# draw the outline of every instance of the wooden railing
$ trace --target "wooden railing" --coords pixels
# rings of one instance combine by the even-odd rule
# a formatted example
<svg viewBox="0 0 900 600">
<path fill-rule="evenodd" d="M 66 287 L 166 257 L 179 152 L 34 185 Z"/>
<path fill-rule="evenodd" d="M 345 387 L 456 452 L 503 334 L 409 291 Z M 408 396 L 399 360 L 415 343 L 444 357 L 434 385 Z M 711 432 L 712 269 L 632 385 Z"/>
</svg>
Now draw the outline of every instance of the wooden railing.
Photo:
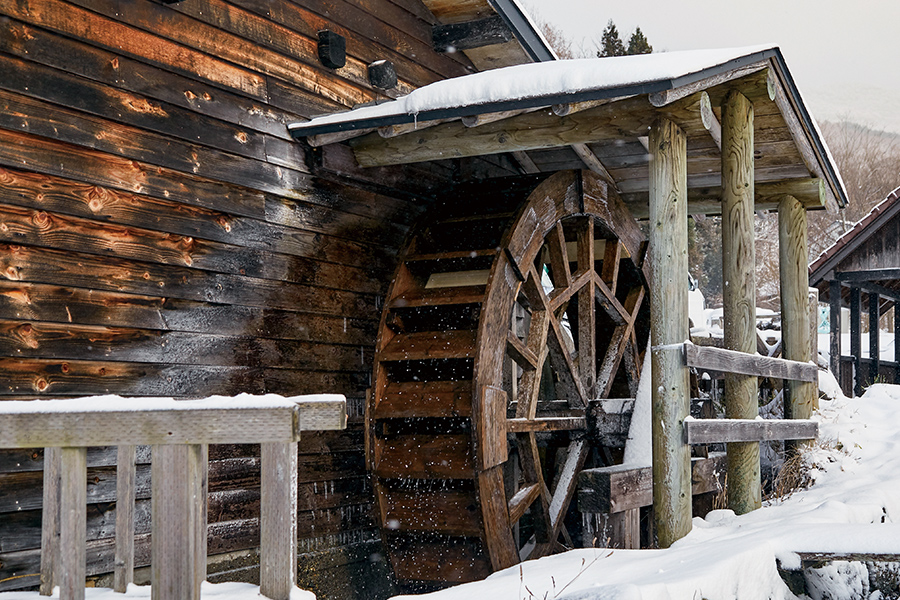
<svg viewBox="0 0 900 600">
<path fill-rule="evenodd" d="M 116 546 L 114 586 L 123 593 L 134 572 L 134 446 L 147 444 L 152 446 L 151 486 L 151 580 L 153 600 L 198 600 L 206 571 L 207 456 L 209 444 L 261 443 L 260 565 L 260 593 L 274 600 L 287 600 L 297 578 L 297 444 L 301 431 L 344 429 L 346 425 L 346 402 L 340 395 L 289 398 L 247 396 L 189 401 L 165 399 L 120 399 L 108 398 L 0 403 L 0 448 L 45 448 L 44 487 L 41 558 L 41 593 L 48 596 L 56 584 L 60 587 L 60 600 L 84 600 L 85 580 L 86 510 L 86 449 L 90 446 L 118 446 Z"/>
<path fill-rule="evenodd" d="M 804 419 L 771 420 L 727 419 L 689 419 L 684 422 L 685 444 L 700 444 L 767 441 L 772 440 L 814 440 L 818 433 L 818 422 Z M 686 342 L 683 347 L 685 366 L 760 377 L 778 378 L 813 383 L 818 382 L 818 368 L 814 364 L 739 352 L 711 347 L 702 347 Z"/>
</svg>

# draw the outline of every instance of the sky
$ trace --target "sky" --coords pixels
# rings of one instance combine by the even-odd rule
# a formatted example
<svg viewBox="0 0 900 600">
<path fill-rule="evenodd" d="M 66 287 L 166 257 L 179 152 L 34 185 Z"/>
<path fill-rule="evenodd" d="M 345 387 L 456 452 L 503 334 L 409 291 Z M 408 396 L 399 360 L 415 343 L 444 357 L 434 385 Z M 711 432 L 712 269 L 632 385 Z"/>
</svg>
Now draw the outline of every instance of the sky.
<svg viewBox="0 0 900 600">
<path fill-rule="evenodd" d="M 635 27 L 639 26 L 656 52 L 772 44 L 779 46 L 810 111 L 818 121 L 850 120 L 876 129 L 900 133 L 900 51 L 896 31 L 900 23 L 900 3 L 895 0 L 757 0 L 741 3 L 719 0 L 524 0 L 532 13 L 560 29 L 580 48 L 593 49 L 609 19 L 613 19 L 625 43 Z"/>
</svg>

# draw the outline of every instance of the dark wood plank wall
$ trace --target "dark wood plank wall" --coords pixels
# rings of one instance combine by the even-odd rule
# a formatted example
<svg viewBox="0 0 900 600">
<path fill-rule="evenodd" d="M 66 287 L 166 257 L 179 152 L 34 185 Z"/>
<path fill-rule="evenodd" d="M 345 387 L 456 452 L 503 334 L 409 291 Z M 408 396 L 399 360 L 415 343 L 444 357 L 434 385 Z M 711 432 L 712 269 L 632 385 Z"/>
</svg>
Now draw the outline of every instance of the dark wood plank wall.
<svg viewBox="0 0 900 600">
<path fill-rule="evenodd" d="M 372 597 L 372 583 L 354 587 L 351 561 L 368 566 L 376 538 L 362 452 L 361 403 L 368 384 L 380 303 L 409 227 L 428 205 L 427 192 L 454 172 L 437 166 L 360 171 L 341 149 L 312 153 L 290 140 L 285 124 L 383 97 L 367 84 L 365 65 L 380 58 L 395 62 L 400 82 L 394 94 L 469 70 L 463 55 L 441 55 L 431 51 L 431 16 L 417 0 L 338 0 L 295 2 L 284 0 L 189 0 L 168 6 L 147 0 L 19 0 L 0 4 L 0 376 L 0 400 L 73 397 L 104 393 L 193 397 L 215 394 L 340 392 L 350 399 L 351 417 L 347 432 L 306 435 L 300 445 L 301 582 L 316 588 L 321 597 Z M 253 579 L 252 548 L 258 543 L 259 461 L 256 447 L 225 446 L 210 449 L 210 547 L 217 578 Z M 0 451 L 0 591 L 36 585 L 39 560 L 42 451 Z M 89 571 L 110 572 L 115 506 L 115 449 L 101 448 L 89 452 Z M 149 560 L 149 453 L 143 448 L 138 461 L 137 549 L 139 567 Z M 347 37 L 348 65 L 334 72 L 319 65 L 316 54 L 316 31 L 328 28 Z"/>
<path fill-rule="evenodd" d="M 900 219 L 894 218 L 887 222 L 861 245 L 835 267 L 835 271 L 842 272 L 890 268 L 900 268 Z"/>
</svg>

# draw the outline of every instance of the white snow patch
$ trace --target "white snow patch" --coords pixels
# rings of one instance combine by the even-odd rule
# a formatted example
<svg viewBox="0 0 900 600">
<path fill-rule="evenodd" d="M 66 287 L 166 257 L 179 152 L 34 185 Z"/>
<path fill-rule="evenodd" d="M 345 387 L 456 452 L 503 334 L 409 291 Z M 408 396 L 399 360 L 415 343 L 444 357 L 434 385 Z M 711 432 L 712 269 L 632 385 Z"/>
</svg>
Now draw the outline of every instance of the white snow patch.
<svg viewBox="0 0 900 600">
<path fill-rule="evenodd" d="M 258 586 L 246 583 L 229 582 L 223 583 L 212 583 L 204 581 L 201 586 L 201 600 L 266 600 L 266 596 L 260 595 Z M 139 586 L 130 583 L 125 594 L 119 594 L 108 588 L 85 588 L 85 600 L 149 600 L 151 596 L 151 586 Z M 60 589 L 56 587 L 52 596 L 40 596 L 38 592 L 8 592 L 0 593 L 0 600 L 27 600 L 60 599 Z M 290 600 L 316 600 L 316 596 L 311 592 L 295 587 L 291 591 Z"/>
<path fill-rule="evenodd" d="M 823 399 L 814 419 L 820 421 L 820 443 L 805 456 L 815 478 L 814 486 L 781 499 L 766 503 L 761 509 L 739 517 L 729 510 L 712 511 L 705 519 L 693 518 L 693 531 L 666 550 L 624 550 L 582 549 L 523 563 L 479 581 L 416 598 L 440 600 L 467 600 L 474 597 L 495 600 L 525 600 L 545 598 L 572 600 L 661 600 L 704 598 L 711 600 L 742 599 L 795 599 L 778 574 L 776 558 L 787 568 L 799 566 L 798 551 L 900 553 L 900 429 L 896 425 L 897 410 L 900 405 L 900 386 L 880 384 L 871 386 L 862 398 L 845 398 L 830 378 L 822 377 L 823 387 L 834 399 Z M 811 597 L 848 598 L 868 585 L 858 565 L 835 564 L 809 577 Z M 868 600 L 880 597 L 874 591 Z"/>
</svg>

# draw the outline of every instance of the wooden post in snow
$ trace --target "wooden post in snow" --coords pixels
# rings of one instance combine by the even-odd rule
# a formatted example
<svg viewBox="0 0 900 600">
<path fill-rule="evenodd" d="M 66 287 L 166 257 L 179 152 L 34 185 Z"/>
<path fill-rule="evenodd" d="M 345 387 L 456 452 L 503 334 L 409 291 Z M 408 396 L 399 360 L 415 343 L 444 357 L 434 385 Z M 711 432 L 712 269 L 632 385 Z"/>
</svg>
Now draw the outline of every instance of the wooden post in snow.
<svg viewBox="0 0 900 600">
<path fill-rule="evenodd" d="M 830 368 L 839 385 L 841 385 L 842 380 L 841 373 L 841 362 L 840 358 L 842 350 L 841 345 L 841 331 L 842 325 L 841 321 L 842 287 L 841 282 L 835 279 L 829 282 L 830 320 Z"/>
<path fill-rule="evenodd" d="M 876 292 L 869 291 L 869 318 L 868 322 L 869 328 L 869 370 L 867 380 L 869 385 L 875 384 L 878 379 L 880 368 L 880 340 L 879 331 L 880 309 L 879 311 L 880 297 Z"/>
<path fill-rule="evenodd" d="M 261 444 L 260 559 L 260 594 L 273 600 L 288 600 L 297 577 L 297 528 L 298 444 L 294 442 L 288 443 L 271 442 Z"/>
<path fill-rule="evenodd" d="M 651 309 L 652 395 L 653 501 L 656 531 L 660 547 L 668 547 L 691 530 L 691 502 L 690 447 L 684 442 L 683 423 L 689 412 L 689 393 L 688 372 L 683 360 L 682 343 L 689 338 L 687 280 L 688 274 L 686 144 L 686 135 L 677 125 L 665 119 L 660 119 L 651 127 L 649 141 L 651 155 L 649 180 L 650 192 L 649 210 L 650 230 L 649 248 Z"/>
<path fill-rule="evenodd" d="M 754 173 L 753 106 L 740 92 L 732 91 L 726 96 L 722 111 L 722 204 L 724 344 L 726 349 L 753 354 L 756 350 L 754 215 Z M 759 443 L 753 442 L 736 442 L 727 445 L 727 505 L 738 514 L 744 514 L 761 506 Z M 725 373 L 725 404 L 727 418 L 754 419 L 758 414 L 758 382 L 756 377 L 729 373 Z"/>
<path fill-rule="evenodd" d="M 857 286 L 850 287 L 850 353 L 853 360 L 852 383 L 851 396 L 861 396 L 863 392 L 862 375 L 861 348 L 861 289 Z"/>
<path fill-rule="evenodd" d="M 784 195 L 779 202 L 779 246 L 782 328 L 782 358 L 807 363 L 811 358 L 811 341 L 809 293 L 807 234 L 807 219 L 806 210 L 794 196 Z M 785 418 L 808 419 L 814 409 L 817 385 L 810 382 L 794 380 L 785 380 Z"/>
</svg>

